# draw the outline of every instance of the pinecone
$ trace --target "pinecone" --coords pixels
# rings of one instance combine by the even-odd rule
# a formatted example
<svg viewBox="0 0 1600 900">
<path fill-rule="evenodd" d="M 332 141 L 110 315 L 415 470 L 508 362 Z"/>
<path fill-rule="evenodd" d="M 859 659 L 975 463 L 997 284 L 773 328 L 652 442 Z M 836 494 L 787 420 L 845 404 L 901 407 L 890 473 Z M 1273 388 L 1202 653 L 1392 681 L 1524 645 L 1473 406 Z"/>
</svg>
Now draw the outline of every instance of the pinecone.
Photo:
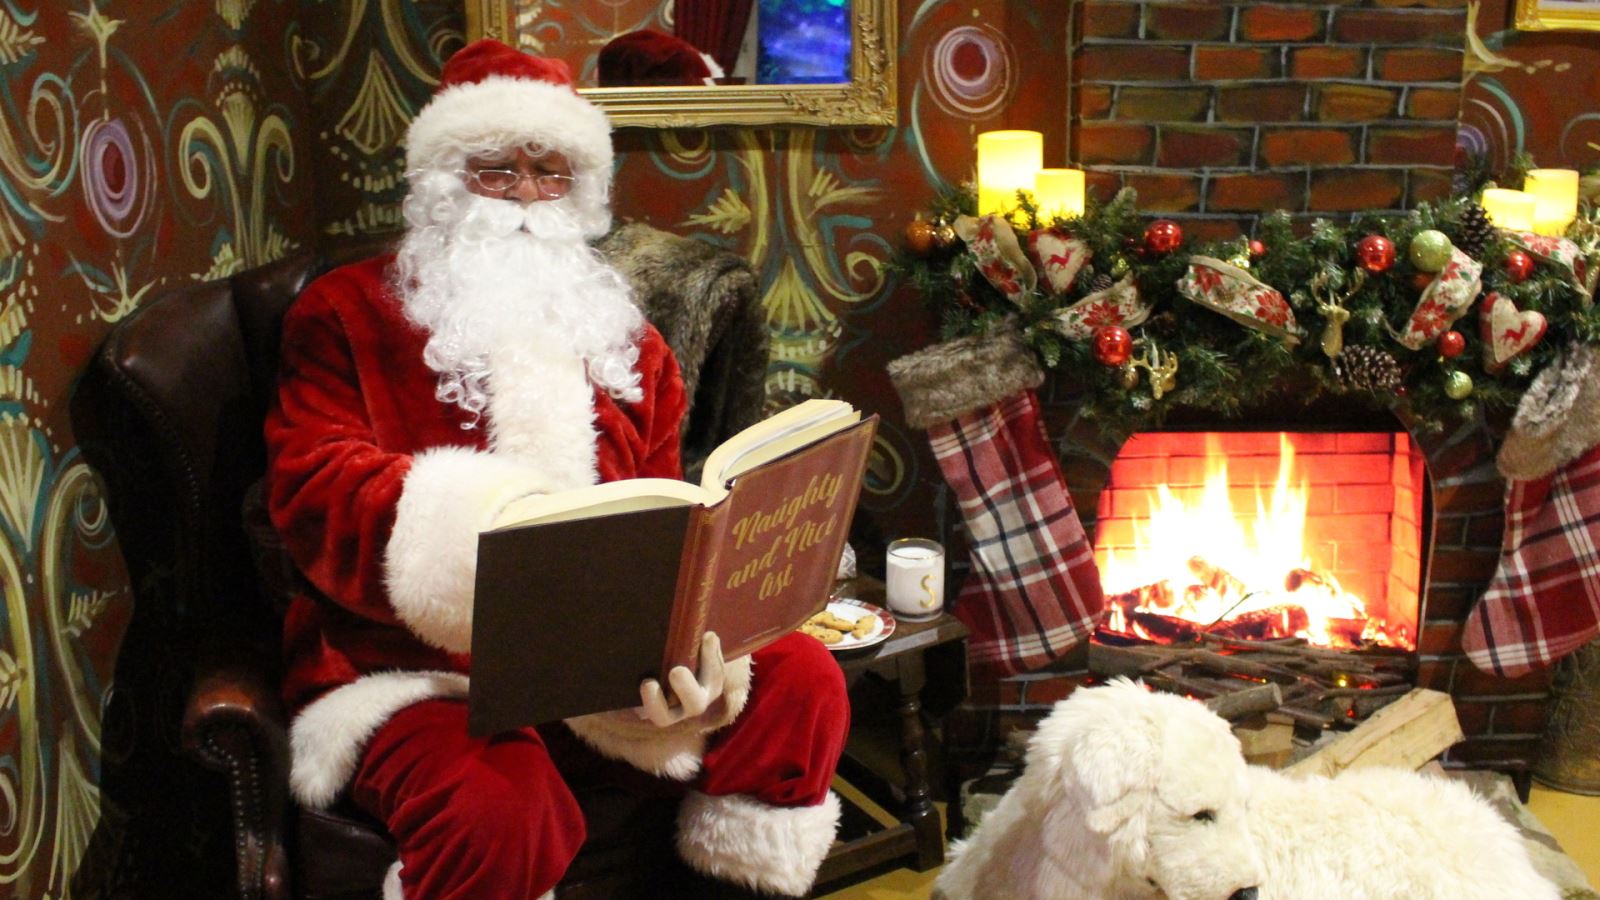
<svg viewBox="0 0 1600 900">
<path fill-rule="evenodd" d="M 1370 345 L 1346 346 L 1334 362 L 1339 381 L 1347 390 L 1380 393 L 1390 393 L 1401 384 L 1402 377 L 1401 368 L 1395 357 L 1386 351 Z"/>
<path fill-rule="evenodd" d="M 1097 293 L 1108 289 L 1114 286 L 1115 282 L 1109 274 L 1101 273 L 1095 276 L 1091 283 L 1090 289 L 1090 293 Z"/>
<path fill-rule="evenodd" d="M 1482 260 L 1483 255 L 1495 238 L 1495 229 L 1484 208 L 1477 204 L 1468 202 L 1465 206 L 1459 220 L 1457 236 L 1453 242 L 1457 248 L 1475 260 Z"/>
</svg>

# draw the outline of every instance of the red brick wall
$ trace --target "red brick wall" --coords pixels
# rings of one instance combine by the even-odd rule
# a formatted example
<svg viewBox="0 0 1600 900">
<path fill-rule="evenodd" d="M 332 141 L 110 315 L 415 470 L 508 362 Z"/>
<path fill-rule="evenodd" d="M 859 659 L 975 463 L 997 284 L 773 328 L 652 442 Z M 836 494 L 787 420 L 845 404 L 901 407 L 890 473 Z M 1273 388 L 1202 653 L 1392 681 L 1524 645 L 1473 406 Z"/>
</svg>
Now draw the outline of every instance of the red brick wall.
<svg viewBox="0 0 1600 900">
<path fill-rule="evenodd" d="M 1466 17 L 1466 0 L 1332 0 L 1321 2 L 1138 2 L 1134 0 L 1086 0 L 1078 5 L 1073 80 L 1072 158 L 1091 170 L 1090 182 L 1104 199 L 1126 184 L 1138 190 L 1142 209 L 1188 220 L 1191 235 L 1218 238 L 1248 229 L 1261 212 L 1282 208 L 1304 216 L 1399 210 L 1448 195 L 1456 140 Z"/>
</svg>

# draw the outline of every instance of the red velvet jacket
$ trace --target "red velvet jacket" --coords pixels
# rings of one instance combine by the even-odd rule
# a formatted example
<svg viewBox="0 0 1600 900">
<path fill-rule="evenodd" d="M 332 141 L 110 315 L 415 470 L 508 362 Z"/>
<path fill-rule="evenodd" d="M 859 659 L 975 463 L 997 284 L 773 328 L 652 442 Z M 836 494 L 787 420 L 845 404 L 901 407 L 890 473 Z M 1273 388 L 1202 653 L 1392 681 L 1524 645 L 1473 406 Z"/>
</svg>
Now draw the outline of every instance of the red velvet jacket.
<svg viewBox="0 0 1600 900">
<path fill-rule="evenodd" d="M 466 673 L 470 656 L 470 586 L 477 534 L 504 502 L 522 494 L 632 477 L 680 477 L 679 428 L 686 403 L 676 361 L 659 333 L 649 327 L 641 339 L 639 364 L 645 398 L 630 405 L 591 388 L 574 360 L 527 372 L 493 371 L 489 409 L 481 423 L 468 429 L 469 415 L 434 398 L 437 375 L 422 362 L 425 333 L 407 320 L 389 284 L 391 257 L 381 257 L 335 270 L 311 284 L 285 316 L 279 393 L 266 421 L 269 512 L 294 561 L 318 591 L 294 598 L 285 620 L 285 699 L 292 710 L 366 678 L 373 689 L 353 701 L 371 708 L 374 691 L 387 693 L 395 678 L 374 673 Z M 376 701 L 390 712 L 423 689 L 408 680 L 410 695 Z"/>
</svg>

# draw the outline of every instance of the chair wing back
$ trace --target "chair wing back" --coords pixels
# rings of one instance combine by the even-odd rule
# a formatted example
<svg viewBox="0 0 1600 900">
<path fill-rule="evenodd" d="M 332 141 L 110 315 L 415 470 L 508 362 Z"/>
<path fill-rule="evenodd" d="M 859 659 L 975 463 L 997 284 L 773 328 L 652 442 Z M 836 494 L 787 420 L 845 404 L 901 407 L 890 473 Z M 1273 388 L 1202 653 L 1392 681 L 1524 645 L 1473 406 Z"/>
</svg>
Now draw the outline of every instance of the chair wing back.
<svg viewBox="0 0 1600 900">
<path fill-rule="evenodd" d="M 171 575 L 173 612 L 186 626 L 204 627 L 251 610 L 257 596 L 250 550 L 239 515 L 245 491 L 262 473 L 266 461 L 261 426 L 276 363 L 278 324 L 283 312 L 312 274 L 315 259 L 307 252 L 223 281 L 211 282 L 158 296 L 113 329 L 74 392 L 71 411 L 77 439 L 86 457 L 107 482 L 109 507 L 135 586 Z"/>
<path fill-rule="evenodd" d="M 686 471 L 693 479 L 708 452 L 737 431 L 760 420 L 764 411 L 764 384 L 770 341 L 753 271 L 746 259 L 712 245 L 636 223 L 620 227 L 598 245 L 608 260 L 628 278 L 647 317 L 663 335 L 679 361 L 690 403 L 683 434 L 683 460 Z"/>
</svg>

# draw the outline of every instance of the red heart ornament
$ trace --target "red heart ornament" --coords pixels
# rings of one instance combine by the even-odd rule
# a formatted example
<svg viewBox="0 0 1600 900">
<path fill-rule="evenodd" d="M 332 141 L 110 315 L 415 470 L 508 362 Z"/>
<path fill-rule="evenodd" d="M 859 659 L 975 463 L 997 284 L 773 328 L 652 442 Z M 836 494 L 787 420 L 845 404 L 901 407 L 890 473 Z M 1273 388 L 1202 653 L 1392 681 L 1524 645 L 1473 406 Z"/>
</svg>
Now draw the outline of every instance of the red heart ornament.
<svg viewBox="0 0 1600 900">
<path fill-rule="evenodd" d="M 1484 297 L 1480 313 L 1480 334 L 1483 340 L 1485 367 L 1491 371 L 1498 371 L 1517 355 L 1538 344 L 1546 332 L 1548 323 L 1545 316 L 1539 312 L 1518 310 L 1511 300 L 1496 293 L 1490 293 Z"/>
</svg>

